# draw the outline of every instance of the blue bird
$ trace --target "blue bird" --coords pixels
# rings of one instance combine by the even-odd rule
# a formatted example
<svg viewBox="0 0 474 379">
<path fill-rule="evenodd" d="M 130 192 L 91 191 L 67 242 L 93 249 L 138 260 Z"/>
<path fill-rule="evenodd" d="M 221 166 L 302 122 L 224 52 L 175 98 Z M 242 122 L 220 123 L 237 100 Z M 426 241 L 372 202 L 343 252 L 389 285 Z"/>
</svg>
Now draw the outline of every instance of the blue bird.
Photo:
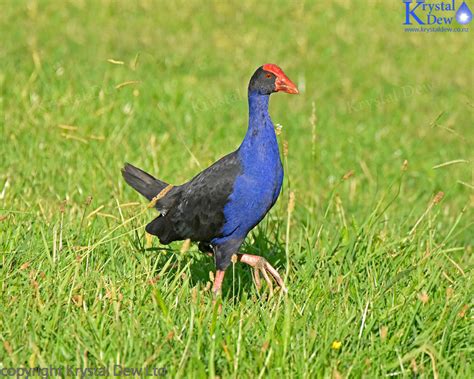
<svg viewBox="0 0 474 379">
<path fill-rule="evenodd" d="M 269 98 L 272 93 L 281 91 L 292 94 L 299 94 L 296 86 L 276 64 L 265 64 L 257 69 L 250 80 L 248 88 L 249 116 L 248 130 L 243 141 L 237 150 L 225 156 L 184 184 L 176 186 L 170 185 L 127 163 L 122 170 L 122 174 L 127 183 L 150 201 L 161 214 L 146 226 L 147 233 L 157 236 L 162 244 L 168 244 L 173 241 L 189 239 L 194 242 L 198 242 L 200 250 L 214 257 L 216 268 L 213 291 L 216 295 L 220 293 L 225 272 L 235 255 L 237 260 L 253 267 L 255 284 L 260 288 L 260 272 L 271 289 L 271 277 L 286 292 L 285 284 L 279 274 L 263 257 L 247 254 L 240 254 L 239 250 L 247 235 L 264 217 L 275 203 L 280 193 L 283 179 L 283 169 L 274 127 L 268 111 Z"/>
</svg>

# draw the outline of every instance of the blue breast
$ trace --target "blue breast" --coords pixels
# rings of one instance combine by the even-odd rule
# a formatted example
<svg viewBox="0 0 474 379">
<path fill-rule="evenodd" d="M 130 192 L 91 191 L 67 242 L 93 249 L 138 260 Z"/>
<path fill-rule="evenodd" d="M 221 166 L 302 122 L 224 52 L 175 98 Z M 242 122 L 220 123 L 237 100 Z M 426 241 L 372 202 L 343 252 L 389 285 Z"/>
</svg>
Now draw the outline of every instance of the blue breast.
<svg viewBox="0 0 474 379">
<path fill-rule="evenodd" d="M 221 231 L 224 237 L 213 240 L 214 244 L 220 244 L 229 239 L 243 239 L 249 231 L 261 221 L 276 201 L 281 189 L 283 178 L 283 172 L 278 145 L 273 125 L 268 112 L 268 104 L 269 96 L 249 94 L 249 125 L 247 133 L 237 152 L 242 166 L 242 172 L 235 180 L 232 192 L 227 203 L 224 208 L 225 223 Z"/>
</svg>

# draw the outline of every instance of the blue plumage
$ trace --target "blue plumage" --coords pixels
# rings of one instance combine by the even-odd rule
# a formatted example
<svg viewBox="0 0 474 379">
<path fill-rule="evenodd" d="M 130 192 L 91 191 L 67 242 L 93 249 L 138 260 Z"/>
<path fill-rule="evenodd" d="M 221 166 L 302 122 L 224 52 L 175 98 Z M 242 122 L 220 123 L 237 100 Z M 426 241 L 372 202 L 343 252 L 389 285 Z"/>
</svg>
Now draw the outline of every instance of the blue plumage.
<svg viewBox="0 0 474 379">
<path fill-rule="evenodd" d="M 222 229 L 223 237 L 212 240 L 212 244 L 221 245 L 230 240 L 241 241 L 245 238 L 249 231 L 260 222 L 276 201 L 280 192 L 283 178 L 283 172 L 278 145 L 273 125 L 268 110 L 269 95 L 263 95 L 256 93 L 249 93 L 249 123 L 246 135 L 237 153 L 242 166 L 242 172 L 237 176 L 228 202 L 224 208 L 225 223 Z"/>
</svg>

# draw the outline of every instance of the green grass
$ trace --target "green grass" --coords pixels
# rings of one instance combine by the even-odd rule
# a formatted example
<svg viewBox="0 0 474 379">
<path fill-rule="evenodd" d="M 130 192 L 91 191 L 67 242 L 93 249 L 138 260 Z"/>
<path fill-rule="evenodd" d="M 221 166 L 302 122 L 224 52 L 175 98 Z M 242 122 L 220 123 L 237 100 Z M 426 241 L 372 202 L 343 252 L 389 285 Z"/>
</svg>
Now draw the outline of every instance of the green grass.
<svg viewBox="0 0 474 379">
<path fill-rule="evenodd" d="M 472 271 L 472 229 L 473 55 L 472 33 L 404 33 L 401 1 L 267 2 L 213 2 L 3 1 L 0 14 L 0 162 L 0 367 L 70 366 L 77 367 L 167 367 L 169 377 L 383 377 L 470 378 L 473 372 Z M 256 292 L 247 266 L 229 268 L 224 284 L 222 314 L 217 314 L 209 287 L 213 261 L 193 247 L 181 253 L 182 242 L 163 248 L 155 240 L 147 249 L 143 227 L 155 214 L 121 178 L 120 168 L 126 160 L 174 184 L 185 181 L 224 154 L 237 147 L 245 133 L 247 118 L 246 85 L 255 68 L 268 61 L 279 64 L 301 89 L 300 96 L 273 95 L 271 103 L 272 119 L 284 126 L 278 142 L 288 141 L 283 194 L 268 217 L 248 238 L 243 250 L 264 256 L 286 276 L 289 294 L 270 297 L 266 288 Z M 287 211 L 291 191 L 296 199 L 293 213 Z M 445 193 L 441 202 L 432 201 L 439 191 Z"/>
</svg>

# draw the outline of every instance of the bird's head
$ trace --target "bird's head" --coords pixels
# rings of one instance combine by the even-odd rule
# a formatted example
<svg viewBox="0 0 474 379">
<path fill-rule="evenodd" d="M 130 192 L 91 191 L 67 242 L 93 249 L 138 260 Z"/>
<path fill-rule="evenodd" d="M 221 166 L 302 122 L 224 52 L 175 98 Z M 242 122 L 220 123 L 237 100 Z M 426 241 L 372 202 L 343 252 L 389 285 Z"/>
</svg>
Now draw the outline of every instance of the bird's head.
<svg viewBox="0 0 474 379">
<path fill-rule="evenodd" d="M 285 92 L 291 94 L 298 94 L 299 92 L 296 86 L 286 75 L 281 68 L 274 64 L 265 64 L 257 69 L 250 80 L 248 89 L 249 93 L 257 93 L 261 95 L 269 95 L 274 92 Z"/>
</svg>

